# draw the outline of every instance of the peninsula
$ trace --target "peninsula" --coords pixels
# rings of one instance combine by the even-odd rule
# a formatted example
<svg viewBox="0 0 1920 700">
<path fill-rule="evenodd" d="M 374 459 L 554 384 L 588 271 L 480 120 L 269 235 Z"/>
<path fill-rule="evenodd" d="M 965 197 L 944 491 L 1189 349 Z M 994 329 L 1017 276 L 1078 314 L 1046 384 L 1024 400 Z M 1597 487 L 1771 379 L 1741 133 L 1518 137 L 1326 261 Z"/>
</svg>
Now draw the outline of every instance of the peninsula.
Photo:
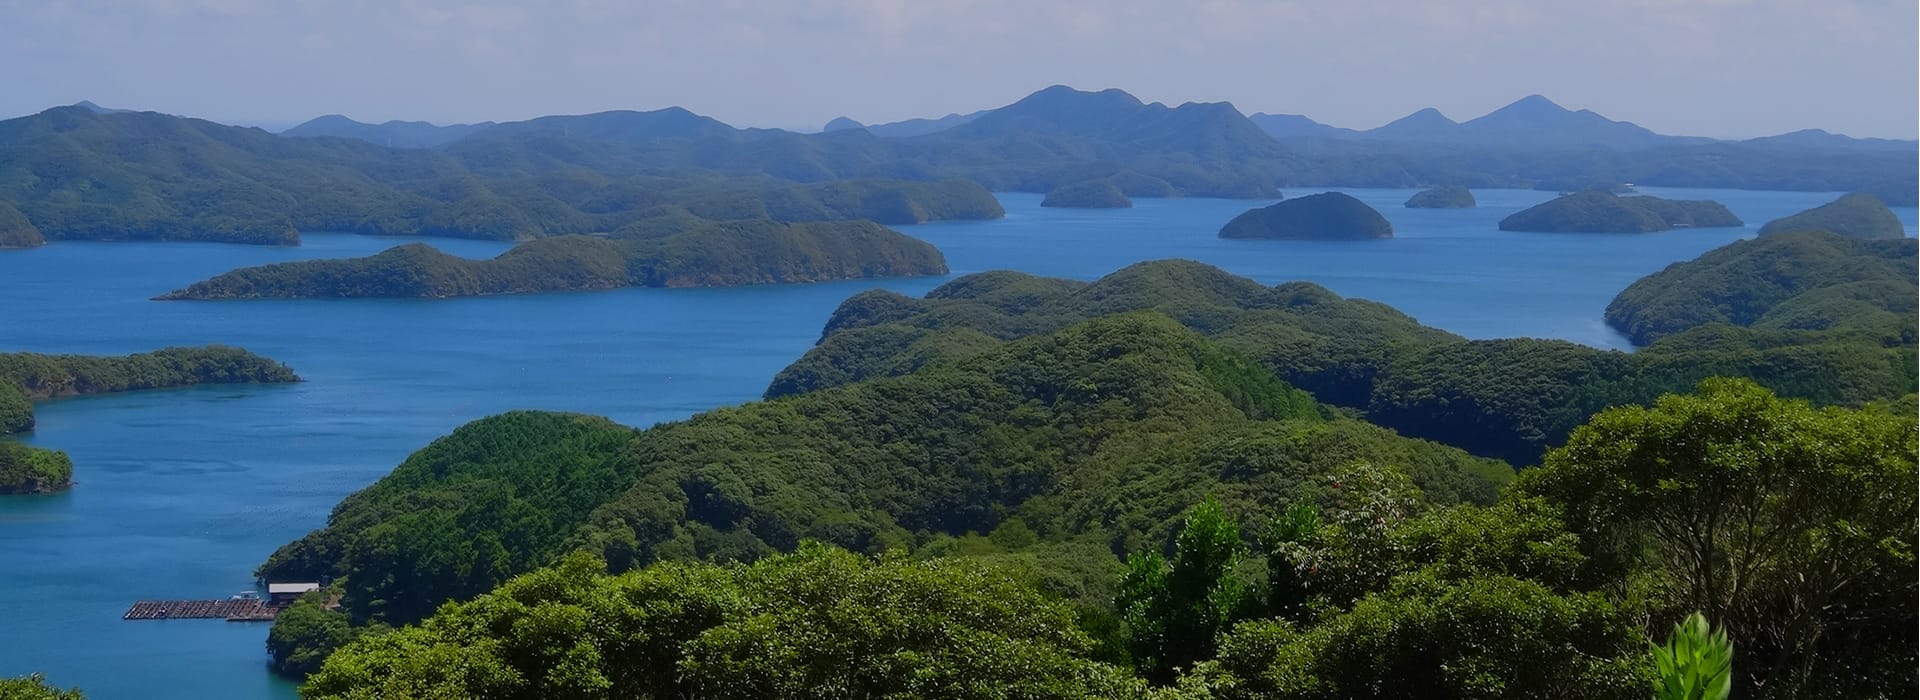
<svg viewBox="0 0 1920 700">
<path fill-rule="evenodd" d="M 211 384 L 299 382 L 299 377 L 284 364 L 230 346 L 164 348 L 153 352 L 122 356 L 52 355 L 33 353 L 0 353 L 0 437 L 32 430 L 36 426 L 32 401 L 58 397 Z M 72 463 L 64 453 L 0 439 L 0 494 L 46 493 L 69 487 Z"/>
<path fill-rule="evenodd" d="M 868 221 L 789 223 L 768 220 L 706 221 L 681 213 L 664 215 L 610 237 L 564 236 L 523 243 L 492 259 L 474 260 L 450 255 L 421 243 L 402 245 L 369 257 L 282 263 L 238 269 L 160 296 L 156 300 L 204 300 L 290 298 L 437 298 L 542 292 L 601 290 L 625 287 L 703 287 L 812 282 L 862 278 L 941 275 L 947 272 L 943 256 L 929 244 Z"/>
</svg>

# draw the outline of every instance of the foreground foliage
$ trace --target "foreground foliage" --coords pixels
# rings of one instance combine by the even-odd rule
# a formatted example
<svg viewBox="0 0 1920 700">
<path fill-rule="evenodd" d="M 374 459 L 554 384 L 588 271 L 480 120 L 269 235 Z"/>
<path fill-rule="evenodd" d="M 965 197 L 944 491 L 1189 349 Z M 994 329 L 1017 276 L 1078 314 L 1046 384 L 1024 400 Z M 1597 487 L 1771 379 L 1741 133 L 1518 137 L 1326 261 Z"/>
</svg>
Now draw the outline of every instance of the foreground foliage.
<svg viewBox="0 0 1920 700">
<path fill-rule="evenodd" d="M 84 700 L 84 695 L 77 689 L 62 690 L 47 684 L 43 676 L 36 674 L 13 678 L 0 678 L 0 700 Z"/>
<path fill-rule="evenodd" d="M 1748 381 L 1718 379 L 1702 383 L 1700 394 L 1666 396 L 1650 408 L 1628 407 L 1602 413 L 1515 485 L 1518 490 L 1563 504 L 1570 527 L 1586 535 L 1589 555 L 1639 572 L 1664 620 L 1698 611 L 1721 623 L 1738 643 L 1735 667 L 1744 696 L 1790 697 L 1818 690 L 1862 697 L 1884 682 L 1884 674 L 1903 665 L 1910 680 L 1916 648 L 1915 523 L 1920 496 L 1916 489 L 1916 428 L 1910 403 L 1898 415 L 1881 409 L 1816 409 L 1802 402 L 1784 401 Z"/>
<path fill-rule="evenodd" d="M 1103 610 L 1058 585 L 1074 564 L 1047 556 L 1024 568 L 999 552 L 1035 547 L 1054 530 L 1027 526 L 1035 511 L 943 548 L 902 543 L 875 559 L 812 543 L 747 564 L 691 564 L 663 559 L 609 578 L 600 558 L 580 553 L 396 631 L 367 630 L 330 657 L 303 691 L 307 697 L 1157 697 L 1181 700 L 1279 698 L 1645 698 L 1694 661 L 1706 661 L 1706 689 L 1726 658 L 1726 643 L 1682 641 L 1654 655 L 1648 620 L 1674 619 L 1675 610 L 1714 609 L 1728 621 L 1735 695 L 1783 699 L 1833 691 L 1849 697 L 1904 697 L 1915 691 L 1915 424 L 1877 409 L 1815 409 L 1741 380 L 1715 379 L 1690 394 L 1604 412 L 1491 505 L 1446 502 L 1416 484 L 1407 471 L 1350 460 L 1315 477 L 1321 487 L 1266 501 L 1231 500 L 1269 523 L 1255 542 L 1241 535 L 1240 518 L 1213 499 L 1187 511 L 1176 533 L 1139 542 L 1123 572 L 1107 568 L 1115 608 Z"/>
<path fill-rule="evenodd" d="M 1144 695 L 1144 687 L 1124 671 L 1088 659 L 1092 641 L 1076 627 L 1074 610 L 1001 571 L 961 559 L 917 561 L 897 556 L 871 559 L 822 545 L 803 545 L 795 554 L 770 556 L 750 565 L 666 564 L 608 577 L 594 558 L 575 554 L 556 567 L 522 576 L 471 602 L 449 605 L 423 625 L 369 637 L 335 653 L 301 691 L 304 698 L 736 698 L 938 697 L 943 698 L 1115 698 Z"/>
<path fill-rule="evenodd" d="M 1732 681 L 1733 647 L 1724 630 L 1712 631 L 1704 616 L 1695 613 L 1676 625 L 1666 646 L 1655 645 L 1654 652 L 1660 678 L 1654 700 L 1725 700 L 1731 695 Z"/>
</svg>

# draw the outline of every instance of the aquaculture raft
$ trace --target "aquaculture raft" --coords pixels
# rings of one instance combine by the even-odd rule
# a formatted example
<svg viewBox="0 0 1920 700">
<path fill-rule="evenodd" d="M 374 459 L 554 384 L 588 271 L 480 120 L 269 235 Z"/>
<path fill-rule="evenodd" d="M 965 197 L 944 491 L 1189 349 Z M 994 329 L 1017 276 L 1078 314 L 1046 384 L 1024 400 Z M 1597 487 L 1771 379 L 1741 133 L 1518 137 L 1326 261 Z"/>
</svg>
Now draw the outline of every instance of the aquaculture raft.
<svg viewBox="0 0 1920 700">
<path fill-rule="evenodd" d="M 239 622 L 250 621 L 273 621 L 280 609 L 269 605 L 264 600 L 256 599 L 198 600 L 144 600 L 135 602 L 122 617 L 126 620 L 200 619 L 222 619 Z"/>
</svg>

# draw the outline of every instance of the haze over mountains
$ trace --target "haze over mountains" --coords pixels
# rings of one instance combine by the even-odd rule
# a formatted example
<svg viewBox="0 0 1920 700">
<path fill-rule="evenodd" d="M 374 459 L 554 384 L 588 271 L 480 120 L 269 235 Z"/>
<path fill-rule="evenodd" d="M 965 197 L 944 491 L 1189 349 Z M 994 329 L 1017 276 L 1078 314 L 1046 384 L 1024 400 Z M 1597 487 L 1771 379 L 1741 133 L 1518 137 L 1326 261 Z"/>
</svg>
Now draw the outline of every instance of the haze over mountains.
<svg viewBox="0 0 1920 700">
<path fill-rule="evenodd" d="M 431 148 L 458 140 L 495 124 L 490 122 L 441 126 L 422 121 L 409 121 L 393 120 L 378 124 L 362 123 L 341 115 L 335 114 L 318 117 L 279 133 L 283 136 L 296 137 L 317 137 L 332 136 L 354 138 L 384 146 L 403 148 Z"/>
<path fill-rule="evenodd" d="M 990 191 L 1044 192 L 1091 181 L 1108 181 L 1128 197 L 1275 198 L 1284 188 L 1457 186 L 1579 190 L 1623 184 L 1812 191 L 1868 191 L 1897 207 L 1916 200 L 1914 141 L 1872 141 L 1805 132 L 1740 142 L 1666 136 L 1533 96 L 1474 120 L 1459 123 L 1429 109 L 1368 132 L 1320 128 L 1304 117 L 1246 117 L 1229 103 L 1148 104 L 1121 90 L 1083 91 L 1055 85 L 1000 108 L 934 120 L 854 128 L 851 118 L 826 134 L 736 127 L 682 108 L 550 116 L 504 123 L 439 126 L 414 122 L 363 124 L 341 117 L 324 117 L 281 134 L 184 117 L 74 105 L 0 122 L 0 212 L 9 222 L 6 246 L 75 239 L 213 240 L 292 245 L 302 230 L 516 239 L 611 231 L 697 194 L 854 179 L 898 183 L 959 180 Z"/>
<path fill-rule="evenodd" d="M 1433 108 L 1424 108 L 1380 127 L 1360 130 L 1324 124 L 1304 115 L 1256 113 L 1242 116 L 1230 103 L 1192 103 L 1170 108 L 1160 103 L 1144 104 L 1123 90 L 1111 89 L 1088 93 L 1054 85 L 1007 107 L 879 124 L 866 124 L 844 116 L 829 122 L 822 133 L 859 130 L 887 138 L 910 138 L 956 129 L 1003 112 L 1000 127 L 988 130 L 996 134 L 1014 130 L 1090 133 L 1126 128 L 1104 122 L 1100 116 L 1135 112 L 1143 108 L 1154 113 L 1165 111 L 1176 127 L 1180 119 L 1207 109 L 1218 110 L 1223 128 L 1241 128 L 1229 111 L 1276 140 L 1312 148 L 1341 141 L 1517 150 L 1604 148 L 1628 151 L 1662 146 L 1737 143 L 1771 147 L 1814 149 L 1914 149 L 1916 141 L 1872 138 L 1858 139 L 1814 129 L 1740 141 L 1659 134 L 1631 122 L 1613 120 L 1590 110 L 1570 110 L 1539 94 L 1530 95 L 1480 117 L 1458 122 Z M 381 124 L 368 124 L 329 114 L 279 133 L 290 137 L 342 136 L 398 147 L 434 147 L 463 138 L 495 124 L 491 122 L 436 127 L 423 122 L 391 121 Z M 1132 125 L 1138 127 L 1152 119 L 1140 119 Z"/>
</svg>

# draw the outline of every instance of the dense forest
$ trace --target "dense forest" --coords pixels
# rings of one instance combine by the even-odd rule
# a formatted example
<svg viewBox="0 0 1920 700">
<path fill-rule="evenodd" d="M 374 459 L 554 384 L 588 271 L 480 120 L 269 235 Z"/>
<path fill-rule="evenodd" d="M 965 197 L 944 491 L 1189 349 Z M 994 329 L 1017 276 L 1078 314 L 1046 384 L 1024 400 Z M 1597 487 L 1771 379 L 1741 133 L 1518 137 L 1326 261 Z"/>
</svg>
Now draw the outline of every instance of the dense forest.
<svg viewBox="0 0 1920 700">
<path fill-rule="evenodd" d="M 848 298 L 829 321 L 818 345 L 776 377 L 767 394 L 779 397 L 988 352 L 1004 340 L 1045 332 L 1103 314 L 1153 308 L 1257 361 L 1323 402 L 1360 411 L 1368 420 L 1412 436 L 1442 441 L 1479 454 L 1529 466 L 1595 412 L 1610 406 L 1643 403 L 1717 375 L 1749 377 L 1786 395 L 1842 406 L 1899 398 L 1915 391 L 1915 353 L 1909 311 L 1906 337 L 1842 332 L 1865 322 L 1887 331 L 1888 316 L 1875 314 L 1839 323 L 1832 330 L 1743 328 L 1700 318 L 1672 327 L 1672 336 L 1632 354 L 1601 350 L 1564 341 L 1533 339 L 1464 340 L 1375 303 L 1345 299 L 1308 282 L 1266 287 L 1196 262 L 1164 261 L 1137 264 L 1089 284 L 1000 271 L 962 277 L 917 300 L 881 290 Z M 1904 290 L 1896 285 L 1851 285 L 1802 300 L 1800 317 L 1818 317 L 1823 298 L 1858 293 L 1896 310 L 1913 293 L 1910 280 Z M 1672 307 L 1710 306 L 1712 287 L 1677 290 Z M 1815 246 L 1786 252 L 1808 255 L 1806 266 L 1817 270 L 1826 251 Z"/>
<path fill-rule="evenodd" d="M 1918 245 L 1914 239 L 1866 240 L 1818 231 L 1765 235 L 1755 240 L 1736 242 L 1637 281 L 1622 292 L 1606 309 L 1606 321 L 1641 346 L 1706 324 L 1724 324 L 1782 336 L 1795 332 L 1830 331 L 1832 335 L 1861 336 L 1866 343 L 1912 347 L 1920 317 L 1916 315 Z"/>
<path fill-rule="evenodd" d="M 752 532 L 769 498 L 805 508 L 760 476 L 807 467 L 779 452 L 726 455 L 691 484 L 652 479 L 646 436 L 677 426 L 613 435 L 590 419 L 544 414 L 503 415 L 441 440 L 334 515 L 378 518 L 365 494 L 386 489 L 388 519 L 363 531 L 337 612 L 310 595 L 277 622 L 270 641 L 341 644 L 327 659 L 302 646 L 307 698 L 514 697 L 1026 697 L 1203 699 L 1404 697 L 1414 687 L 1419 697 L 1644 698 L 1664 674 L 1722 673 L 1740 697 L 1902 697 L 1915 689 L 1915 426 L 1903 408 L 1817 409 L 1740 380 L 1713 379 L 1689 393 L 1600 413 L 1491 502 L 1437 498 L 1389 456 L 1362 451 L 1290 466 L 1316 451 L 1286 438 L 1245 447 L 1239 439 L 1188 441 L 1177 427 L 1143 442 L 1116 435 L 1079 474 L 1123 482 L 1127 495 L 1156 501 L 1149 524 L 1181 497 L 1200 497 L 1139 537 L 1087 539 L 1082 529 L 1136 500 L 1094 498 L 1107 515 L 1039 497 L 1066 518 L 1029 517 L 1031 505 L 987 532 L 832 544 L 801 534 L 777 550 L 741 556 L 739 537 L 712 551 L 606 549 L 605 536 L 664 537 L 673 526 L 618 505 L 613 532 L 592 525 L 543 557 L 557 564 L 514 577 L 526 541 L 508 541 L 551 512 L 503 490 L 546 499 L 514 481 L 567 485 L 576 470 L 605 479 L 625 459 L 656 502 Z M 1647 650 L 1670 623 L 1697 611 L 1731 639 L 1729 668 L 1662 668 Z M 1163 479 L 1154 441 L 1201 464 Z M 1088 325 L 1136 333 L 1156 324 L 1137 315 Z M 414 593 L 418 585 L 466 602 L 434 607 Z M 355 576 L 382 575 L 369 597 L 355 600 Z M 1141 365 L 1094 345 L 1096 365 Z M 839 493 L 844 498 L 922 494 L 870 490 Z M 1224 416 L 1258 424 L 1242 405 Z M 389 630 L 405 611 L 421 623 Z M 824 391 L 833 396 L 900 379 Z M 909 439 L 891 452 L 916 452 L 922 444 Z M 1195 336 L 1177 344 L 1211 354 Z M 1148 471 L 1114 470 L 1138 459 Z"/>
<path fill-rule="evenodd" d="M 1499 229 L 1509 231 L 1583 233 L 1642 233 L 1664 231 L 1676 228 L 1712 227 L 1738 227 L 1745 224 L 1722 204 L 1703 200 L 1669 200 L 1651 196 L 1621 196 L 1601 190 L 1586 190 L 1554 199 L 1508 216 L 1499 223 Z"/>
<path fill-rule="evenodd" d="M 216 299 L 380 297 L 442 297 L 605 289 L 633 286 L 680 287 L 809 282 L 874 277 L 942 275 L 948 272 L 942 255 L 933 246 L 869 221 L 787 223 L 765 218 L 714 222 L 680 212 L 635 222 L 611 238 L 564 236 L 522 243 L 490 260 L 473 260 L 450 255 L 422 243 L 405 244 L 369 257 L 280 263 L 235 270 L 161 296 L 158 300 Z"/>
<path fill-rule="evenodd" d="M 353 626 L 413 623 L 446 601 L 470 598 L 574 548 L 593 551 L 619 572 L 663 560 L 754 560 L 814 539 L 857 551 L 910 550 L 926 553 L 994 550 L 1002 542 L 1034 544 L 1029 556 L 1061 564 L 1048 574 L 1050 588 L 1096 610 L 1103 606 L 1118 555 L 1170 537 L 1187 506 L 1212 493 L 1249 512 L 1326 490 L 1323 477 L 1356 460 L 1381 460 L 1436 503 L 1490 502 L 1512 468 L 1347 418 L 1272 377 L 1270 372 L 1151 312 L 1104 317 L 1009 344 L 963 362 L 704 414 L 641 432 L 588 417 L 520 412 L 473 422 L 415 454 L 379 482 L 341 502 L 325 528 L 280 549 L 257 573 L 270 580 L 333 578 L 344 581 L 338 623 L 312 613 L 276 625 L 276 658 L 293 670 L 310 670 L 318 655 L 302 652 L 301 640 L 337 641 Z"/>
<path fill-rule="evenodd" d="M 0 353 L 0 494 L 38 493 L 63 490 L 71 484 L 72 462 L 63 452 L 27 446 L 3 439 L 6 435 L 33 430 L 35 423 L 32 400 L 56 397 L 209 384 L 294 382 L 300 379 L 285 365 L 237 348 L 218 346 L 172 348 L 124 356 L 51 355 L 32 353 Z"/>
<path fill-rule="evenodd" d="M 1397 187 L 1440 181 L 1476 187 L 1555 187 L 1568 182 L 1826 191 L 1874 189 L 1911 199 L 1912 151 L 1668 140 L 1615 149 L 1534 144 L 1522 150 L 1443 141 L 1422 144 L 1388 139 L 1309 144 L 1277 141 L 1227 103 L 1146 104 L 1119 90 L 1084 92 L 1057 85 L 944 130 L 891 139 L 860 128 L 817 134 L 738 129 L 681 109 L 560 116 L 483 126 L 434 148 L 388 148 L 352 138 L 294 138 L 163 114 L 63 107 L 0 122 L 0 246 L 32 245 L 39 239 L 213 240 L 265 244 L 296 244 L 300 230 L 512 239 L 613 231 L 652 207 L 710 200 L 768 199 L 766 216 L 781 220 L 868 218 L 882 223 L 996 216 L 998 208 L 982 190 L 1043 192 L 1103 179 L 1128 196 L 1272 197 L 1278 187 L 1303 185 Z M 851 180 L 873 195 L 853 206 L 815 205 L 797 184 Z M 800 199 L 798 219 L 775 211 L 778 198 Z M 945 180 L 934 194 L 914 189 Z"/>
</svg>

